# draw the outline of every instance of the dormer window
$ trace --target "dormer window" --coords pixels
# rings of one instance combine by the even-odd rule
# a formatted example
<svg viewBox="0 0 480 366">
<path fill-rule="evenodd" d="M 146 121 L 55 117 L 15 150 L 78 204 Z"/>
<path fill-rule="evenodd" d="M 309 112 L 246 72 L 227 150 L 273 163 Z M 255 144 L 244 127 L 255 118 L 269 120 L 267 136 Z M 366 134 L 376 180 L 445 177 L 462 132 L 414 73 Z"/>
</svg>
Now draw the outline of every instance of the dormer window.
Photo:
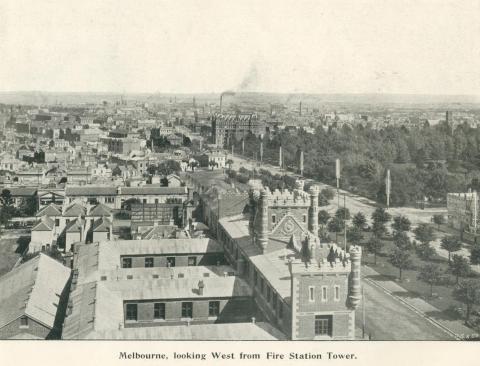
<svg viewBox="0 0 480 366">
<path fill-rule="evenodd" d="M 276 222 L 276 215 L 272 215 L 272 224 L 275 224 Z"/>
</svg>

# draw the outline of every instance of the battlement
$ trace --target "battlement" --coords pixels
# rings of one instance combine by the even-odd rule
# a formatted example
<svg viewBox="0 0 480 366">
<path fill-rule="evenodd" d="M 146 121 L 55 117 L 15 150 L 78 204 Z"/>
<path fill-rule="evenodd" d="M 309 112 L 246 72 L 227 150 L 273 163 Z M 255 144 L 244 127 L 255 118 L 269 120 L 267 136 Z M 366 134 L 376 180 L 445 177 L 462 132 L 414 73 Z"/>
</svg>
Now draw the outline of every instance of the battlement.
<svg viewBox="0 0 480 366">
<path fill-rule="evenodd" d="M 268 205 L 270 207 L 292 206 L 303 207 L 308 207 L 310 204 L 310 196 L 307 192 L 297 189 L 291 191 L 287 190 L 283 190 L 275 189 L 272 193 L 268 188 L 264 188 L 267 193 Z M 258 200 L 260 195 L 254 191 L 253 196 L 254 200 Z"/>
</svg>

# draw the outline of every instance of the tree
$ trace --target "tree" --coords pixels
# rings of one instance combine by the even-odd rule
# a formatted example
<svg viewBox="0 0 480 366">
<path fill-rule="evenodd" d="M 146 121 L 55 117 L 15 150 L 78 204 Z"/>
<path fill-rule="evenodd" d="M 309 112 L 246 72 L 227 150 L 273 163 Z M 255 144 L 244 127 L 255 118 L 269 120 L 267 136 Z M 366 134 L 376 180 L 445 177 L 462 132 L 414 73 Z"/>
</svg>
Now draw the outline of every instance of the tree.
<svg viewBox="0 0 480 366">
<path fill-rule="evenodd" d="M 430 286 L 430 295 L 432 298 L 433 294 L 433 286 L 438 284 L 439 283 L 441 279 L 442 273 L 440 269 L 437 265 L 433 264 L 428 264 L 421 268 L 421 269 L 418 275 L 418 279 L 423 281 L 429 284 Z"/>
<path fill-rule="evenodd" d="M 397 248 L 406 251 L 411 250 L 413 245 L 412 244 L 408 236 L 405 232 L 401 231 L 397 231 L 394 235 L 393 240 Z"/>
<path fill-rule="evenodd" d="M 462 256 L 454 254 L 452 257 L 452 260 L 450 264 L 450 270 L 453 275 L 455 275 L 456 279 L 456 283 L 457 285 L 459 281 L 459 277 L 464 277 L 468 276 L 471 272 L 471 268 L 468 262 L 468 259 Z"/>
<path fill-rule="evenodd" d="M 395 216 L 393 219 L 392 228 L 397 232 L 405 232 L 409 231 L 411 227 L 411 223 L 409 219 L 405 216 L 401 215 L 399 216 Z"/>
<path fill-rule="evenodd" d="M 377 222 L 385 224 L 391 220 L 391 216 L 384 208 L 380 207 L 379 207 L 373 212 L 372 216 L 372 220 L 375 222 Z"/>
<path fill-rule="evenodd" d="M 353 227 L 349 227 L 347 230 L 347 238 L 350 243 L 355 243 L 353 244 L 358 245 L 363 239 L 364 238 L 362 230 L 354 226 Z"/>
<path fill-rule="evenodd" d="M 446 236 L 441 239 L 441 248 L 447 251 L 448 253 L 448 259 L 449 265 L 451 262 L 451 253 L 454 252 L 458 251 L 462 248 L 462 244 L 459 238 L 455 236 Z"/>
<path fill-rule="evenodd" d="M 393 253 L 392 253 L 390 257 L 390 261 L 392 265 L 399 269 L 399 279 L 401 282 L 402 278 L 402 271 L 409 268 L 410 267 L 412 262 L 411 260 L 410 253 L 407 251 L 402 250 L 397 248 L 396 247 Z"/>
<path fill-rule="evenodd" d="M 444 216 L 440 214 L 435 214 L 437 215 L 433 215 L 432 220 L 433 218 L 433 222 L 438 226 L 438 229 L 440 229 L 440 226 L 444 224 L 445 224 L 445 218 Z"/>
<path fill-rule="evenodd" d="M 119 166 L 116 166 L 112 171 L 112 175 L 115 176 L 121 176 L 122 174 L 122 172 Z"/>
<path fill-rule="evenodd" d="M 319 196 L 319 205 L 322 206 L 327 206 L 332 199 L 333 199 L 335 194 L 333 190 L 329 188 L 325 188 L 321 190 Z"/>
<path fill-rule="evenodd" d="M 377 254 L 381 253 L 381 251 L 384 246 L 384 242 L 383 242 L 377 237 L 372 237 L 370 241 L 367 243 L 366 247 L 369 252 L 374 254 L 374 263 L 376 266 L 377 262 Z"/>
<path fill-rule="evenodd" d="M 417 249 L 417 251 L 420 257 L 425 260 L 431 260 L 432 258 L 436 253 L 435 249 L 428 243 L 424 244 L 421 244 Z"/>
<path fill-rule="evenodd" d="M 335 232 L 336 236 L 336 243 L 338 240 L 338 233 L 343 231 L 345 226 L 344 223 L 344 221 L 336 217 L 334 217 L 329 221 L 328 226 L 328 230 L 331 232 Z"/>
<path fill-rule="evenodd" d="M 330 214 L 325 210 L 320 210 L 318 213 L 318 220 L 319 224 L 323 226 L 327 225 L 328 222 L 330 218 Z"/>
<path fill-rule="evenodd" d="M 372 231 L 375 237 L 380 238 L 384 235 L 385 235 L 387 231 L 386 228 L 385 224 L 377 221 L 374 221 L 372 227 Z"/>
<path fill-rule="evenodd" d="M 23 198 L 20 207 L 20 213 L 23 215 L 28 216 L 34 216 L 37 210 L 37 201 L 34 196 L 29 196 L 31 197 Z"/>
<path fill-rule="evenodd" d="M 476 305 L 480 303 L 480 284 L 477 280 L 471 279 L 462 281 L 457 285 L 453 292 L 454 297 L 459 301 L 466 305 L 467 309 L 466 310 L 465 323 L 468 323 L 473 305 Z"/>
<path fill-rule="evenodd" d="M 234 163 L 235 162 L 231 159 L 228 159 L 226 162 L 226 164 L 230 170 L 231 170 Z"/>
<path fill-rule="evenodd" d="M 479 264 L 480 264 L 480 244 L 476 244 L 472 246 L 470 254 L 470 263 L 474 265 Z"/>
<path fill-rule="evenodd" d="M 414 230 L 415 235 L 416 239 L 420 241 L 423 244 L 427 244 L 431 242 L 434 239 L 433 234 L 433 228 L 430 226 L 426 224 L 419 224 Z"/>
<path fill-rule="evenodd" d="M 350 213 L 348 208 L 342 207 L 338 209 L 335 214 L 336 217 L 342 220 L 349 220 L 350 218 Z"/>
<path fill-rule="evenodd" d="M 3 189 L 0 196 L 0 200 L 3 207 L 13 206 L 13 198 L 9 189 Z"/>
<path fill-rule="evenodd" d="M 363 230 L 365 226 L 367 221 L 365 216 L 362 212 L 358 212 L 358 213 L 354 215 L 352 221 L 353 225 L 359 229 Z"/>
</svg>

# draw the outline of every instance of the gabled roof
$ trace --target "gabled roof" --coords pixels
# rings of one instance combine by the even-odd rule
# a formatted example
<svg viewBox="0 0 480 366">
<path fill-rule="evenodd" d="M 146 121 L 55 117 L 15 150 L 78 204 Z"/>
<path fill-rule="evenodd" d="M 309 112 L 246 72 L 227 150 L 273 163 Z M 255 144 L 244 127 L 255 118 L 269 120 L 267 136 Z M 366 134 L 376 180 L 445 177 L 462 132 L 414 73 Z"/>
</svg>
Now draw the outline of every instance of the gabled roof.
<svg viewBox="0 0 480 366">
<path fill-rule="evenodd" d="M 52 328 L 54 324 L 60 297 L 69 279 L 70 273 L 70 269 L 64 266 L 60 263 L 44 254 L 39 255 L 14 269 L 0 278 L 0 328 L 25 315 L 46 326 Z"/>
<path fill-rule="evenodd" d="M 98 204 L 90 210 L 89 215 L 90 216 L 110 216 L 112 211 L 109 207 L 101 203 Z"/>
<path fill-rule="evenodd" d="M 111 223 L 109 219 L 104 217 L 102 217 L 94 222 L 93 227 L 93 231 L 96 232 L 109 232 L 110 230 Z"/>
<path fill-rule="evenodd" d="M 53 229 L 54 225 L 54 221 L 47 216 L 43 216 L 39 222 L 33 227 L 31 231 L 50 231 Z"/>
<path fill-rule="evenodd" d="M 36 215 L 37 217 L 48 216 L 46 217 L 57 216 L 61 216 L 62 214 L 61 208 L 56 205 L 52 203 L 38 211 Z"/>
<path fill-rule="evenodd" d="M 68 223 L 66 227 L 66 232 L 81 232 L 84 223 L 85 222 L 81 219 L 78 218 Z"/>
<path fill-rule="evenodd" d="M 76 217 L 80 216 L 85 215 L 85 207 L 77 203 L 73 203 L 73 204 L 66 208 L 64 213 L 63 214 L 64 217 Z"/>
</svg>

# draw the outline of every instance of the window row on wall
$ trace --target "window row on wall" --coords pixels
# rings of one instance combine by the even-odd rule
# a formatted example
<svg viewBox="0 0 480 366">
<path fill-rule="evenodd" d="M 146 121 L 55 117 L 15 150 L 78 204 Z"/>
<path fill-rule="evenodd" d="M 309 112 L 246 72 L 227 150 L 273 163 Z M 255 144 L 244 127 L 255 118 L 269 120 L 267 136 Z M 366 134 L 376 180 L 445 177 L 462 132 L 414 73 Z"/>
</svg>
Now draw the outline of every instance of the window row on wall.
<svg viewBox="0 0 480 366">
<path fill-rule="evenodd" d="M 153 320 L 164 320 L 175 317 L 167 315 L 167 308 L 165 302 L 156 302 L 151 304 L 150 304 L 153 308 Z M 138 322 L 138 304 L 134 303 L 127 303 L 125 309 L 125 320 L 128 322 Z M 181 318 L 186 319 L 193 319 L 193 302 L 186 301 L 188 302 L 181 302 Z M 220 313 L 220 301 L 208 301 L 208 317 L 218 317 Z"/>
</svg>

